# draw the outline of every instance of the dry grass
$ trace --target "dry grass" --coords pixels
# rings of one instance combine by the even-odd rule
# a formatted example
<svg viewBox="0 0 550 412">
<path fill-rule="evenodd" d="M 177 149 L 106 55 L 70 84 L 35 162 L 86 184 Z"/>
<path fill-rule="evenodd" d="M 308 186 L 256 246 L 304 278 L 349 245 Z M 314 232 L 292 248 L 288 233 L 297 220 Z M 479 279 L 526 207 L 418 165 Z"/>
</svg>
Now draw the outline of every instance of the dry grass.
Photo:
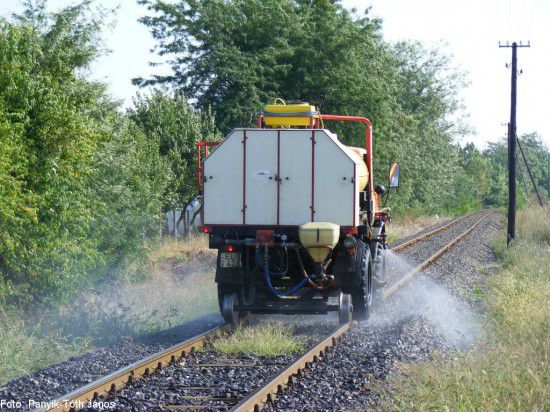
<svg viewBox="0 0 550 412">
<path fill-rule="evenodd" d="M 292 327 L 279 322 L 270 322 L 253 326 L 238 326 L 237 329 L 230 334 L 221 334 L 213 340 L 212 345 L 214 349 L 224 353 L 243 353 L 261 356 L 265 356 L 288 355 L 305 349 L 305 342 L 301 339 L 294 336 Z"/>
<path fill-rule="evenodd" d="M 453 359 L 443 359 L 436 363 L 404 366 L 401 373 L 389 381 L 393 391 L 393 402 L 384 406 L 389 409 L 402 410 L 517 411 L 522 410 L 541 411 L 550 409 L 550 369 L 548 365 L 548 355 L 550 348 L 550 213 L 546 210 L 528 209 L 518 215 L 518 242 L 508 250 L 502 250 L 503 268 L 489 279 L 488 306 L 488 323 L 489 337 L 485 346 L 460 355 Z"/>
<path fill-rule="evenodd" d="M 399 216 L 393 219 L 387 226 L 386 231 L 388 234 L 388 241 L 391 243 L 395 242 L 402 238 L 412 235 L 431 226 L 436 225 L 451 217 L 440 215 L 442 216 L 437 215 L 433 216 L 412 216 L 414 217 Z"/>
<path fill-rule="evenodd" d="M 172 237 L 167 237 L 161 242 L 160 246 L 156 246 L 150 249 L 148 256 L 149 262 L 154 266 L 171 264 L 174 265 L 179 265 L 191 262 L 196 262 L 204 259 L 215 258 L 217 251 L 208 249 L 208 236 L 204 234 L 196 234 L 185 240 L 179 239 L 177 243 Z"/>
</svg>

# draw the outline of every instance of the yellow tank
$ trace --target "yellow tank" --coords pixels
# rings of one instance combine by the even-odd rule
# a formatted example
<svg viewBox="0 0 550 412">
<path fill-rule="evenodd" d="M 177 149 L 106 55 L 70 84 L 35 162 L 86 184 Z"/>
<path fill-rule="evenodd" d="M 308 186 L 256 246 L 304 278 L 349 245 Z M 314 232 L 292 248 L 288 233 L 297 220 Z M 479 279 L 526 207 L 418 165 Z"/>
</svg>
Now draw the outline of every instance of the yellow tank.
<svg viewBox="0 0 550 412">
<path fill-rule="evenodd" d="M 349 156 L 357 163 L 358 167 L 358 176 L 357 176 L 359 183 L 359 190 L 362 191 L 367 187 L 369 175 L 366 163 L 365 162 L 364 157 L 366 154 L 366 149 L 362 148 L 346 146 L 346 151 Z"/>
<path fill-rule="evenodd" d="M 315 118 L 318 114 L 315 106 L 309 105 L 308 103 L 288 104 L 281 99 L 276 99 L 273 105 L 266 105 L 262 113 L 265 125 L 269 127 L 283 127 L 302 126 L 306 127 L 311 126 L 312 118 Z"/>
<path fill-rule="evenodd" d="M 340 227 L 339 225 L 327 222 L 310 222 L 302 225 L 299 228 L 299 238 L 301 243 L 307 250 L 314 262 L 321 263 L 326 259 L 338 242 L 340 234 Z"/>
</svg>

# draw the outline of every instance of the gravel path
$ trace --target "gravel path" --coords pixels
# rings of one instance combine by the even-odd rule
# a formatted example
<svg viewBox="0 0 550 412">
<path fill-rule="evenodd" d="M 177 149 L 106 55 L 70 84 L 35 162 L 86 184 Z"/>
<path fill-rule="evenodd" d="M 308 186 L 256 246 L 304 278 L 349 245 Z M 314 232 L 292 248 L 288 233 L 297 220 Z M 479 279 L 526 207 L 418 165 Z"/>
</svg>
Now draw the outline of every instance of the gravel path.
<svg viewBox="0 0 550 412">
<path fill-rule="evenodd" d="M 413 268 L 427 259 L 437 251 L 462 233 L 481 218 L 485 214 L 489 212 L 485 212 L 480 213 L 476 213 L 470 216 L 450 227 L 425 239 L 416 242 L 404 249 L 394 252 L 400 258 L 395 258 L 394 254 L 387 261 L 388 286 L 394 283 L 400 278 Z M 419 233 L 426 233 L 435 228 L 433 227 Z M 410 239 L 419 235 L 411 236 Z M 445 224 L 450 221 L 442 223 Z"/>
<path fill-rule="evenodd" d="M 486 291 L 485 278 L 495 267 L 498 263 L 492 248 L 493 241 L 499 233 L 503 233 L 502 212 L 497 212 L 481 223 L 467 238 L 455 245 L 452 249 L 442 256 L 434 267 L 429 267 L 425 270 L 425 274 L 476 310 L 482 310 Z M 460 268 L 460 276 L 456 276 L 456 267 Z"/>
</svg>

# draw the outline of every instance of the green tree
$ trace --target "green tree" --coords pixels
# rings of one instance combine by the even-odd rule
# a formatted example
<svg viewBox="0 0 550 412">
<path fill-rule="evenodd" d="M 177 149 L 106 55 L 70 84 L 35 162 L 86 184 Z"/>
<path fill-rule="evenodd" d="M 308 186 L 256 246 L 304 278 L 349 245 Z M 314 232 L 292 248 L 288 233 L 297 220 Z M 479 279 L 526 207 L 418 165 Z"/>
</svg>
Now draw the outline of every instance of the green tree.
<svg viewBox="0 0 550 412">
<path fill-rule="evenodd" d="M 145 134 L 152 142 L 158 142 L 159 153 L 171 166 L 172 176 L 166 189 L 165 198 L 167 202 L 164 207 L 168 208 L 176 203 L 181 206 L 191 201 L 197 193 L 196 178 L 197 164 L 195 143 L 204 140 L 215 140 L 217 136 L 213 118 L 209 111 L 202 112 L 193 110 L 184 96 L 178 93 L 174 94 L 160 90 L 155 90 L 151 95 L 146 97 L 138 95 L 134 103 L 134 107 L 128 111 L 128 116 Z"/>
<path fill-rule="evenodd" d="M 151 13 L 141 20 L 152 32 L 157 41 L 157 51 L 162 55 L 171 55 L 172 75 L 135 80 L 139 85 L 168 84 L 183 92 L 201 108 L 211 107 L 216 114 L 216 124 L 224 134 L 233 127 L 251 126 L 264 105 L 278 96 L 290 101 L 308 101 L 320 108 L 323 113 L 336 113 L 366 116 L 374 122 L 375 150 L 375 170 L 378 181 L 384 181 L 389 160 L 399 160 L 402 164 L 402 188 L 392 199 L 401 208 L 422 208 L 426 212 L 438 210 L 455 198 L 453 176 L 458 165 L 458 154 L 452 139 L 461 133 L 460 122 L 449 121 L 460 109 L 457 93 L 464 82 L 460 74 L 451 67 L 449 58 L 434 50 L 427 50 L 415 43 L 387 44 L 382 38 L 380 21 L 370 17 L 369 12 L 359 17 L 345 9 L 338 1 L 320 0 L 239 0 L 178 1 L 170 4 L 155 0 L 141 0 Z M 360 126 L 334 123 L 326 126 L 337 132 L 345 144 L 364 145 L 364 132 Z"/>
<path fill-rule="evenodd" d="M 519 137 L 519 140 L 532 173 L 537 187 L 543 197 L 546 191 L 546 196 L 550 196 L 550 184 L 549 179 L 550 152 L 543 142 L 541 138 L 536 132 L 532 132 Z M 528 179 L 527 171 L 521 154 L 518 148 L 518 160 L 522 168 L 525 175 L 525 179 Z"/>
</svg>

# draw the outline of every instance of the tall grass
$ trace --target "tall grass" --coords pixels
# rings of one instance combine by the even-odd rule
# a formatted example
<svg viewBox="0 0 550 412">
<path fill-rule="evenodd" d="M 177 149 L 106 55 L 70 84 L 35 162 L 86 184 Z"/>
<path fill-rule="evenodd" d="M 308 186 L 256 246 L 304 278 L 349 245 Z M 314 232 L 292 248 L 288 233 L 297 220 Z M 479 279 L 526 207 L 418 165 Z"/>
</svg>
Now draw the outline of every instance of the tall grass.
<svg viewBox="0 0 550 412">
<path fill-rule="evenodd" d="M 222 334 L 213 340 L 212 345 L 213 348 L 223 353 L 242 353 L 260 356 L 266 356 L 287 355 L 305 349 L 305 342 L 294 335 L 292 326 L 286 325 L 279 322 L 269 322 L 253 326 L 238 326 L 237 329 L 230 334 Z"/>
<path fill-rule="evenodd" d="M 504 238 L 499 239 L 497 247 L 502 257 L 502 268 L 489 278 L 487 326 L 489 333 L 488 340 L 484 346 L 450 359 L 442 359 L 438 362 L 403 366 L 400 373 L 389 380 L 393 393 L 393 399 L 384 407 L 397 410 L 520 411 L 541 411 L 550 409 L 550 372 L 548 355 L 550 347 L 550 214 L 547 209 L 530 209 L 519 213 L 517 240 L 513 247 L 504 250 Z"/>
<path fill-rule="evenodd" d="M 45 332 L 41 319 L 32 323 L 24 320 L 23 316 L 17 312 L 0 309 L 0 385 L 4 384 L 10 380 L 35 371 L 41 368 L 63 360 L 75 355 L 82 353 L 89 348 L 89 339 L 83 338 L 70 340 L 52 332 Z"/>
</svg>

